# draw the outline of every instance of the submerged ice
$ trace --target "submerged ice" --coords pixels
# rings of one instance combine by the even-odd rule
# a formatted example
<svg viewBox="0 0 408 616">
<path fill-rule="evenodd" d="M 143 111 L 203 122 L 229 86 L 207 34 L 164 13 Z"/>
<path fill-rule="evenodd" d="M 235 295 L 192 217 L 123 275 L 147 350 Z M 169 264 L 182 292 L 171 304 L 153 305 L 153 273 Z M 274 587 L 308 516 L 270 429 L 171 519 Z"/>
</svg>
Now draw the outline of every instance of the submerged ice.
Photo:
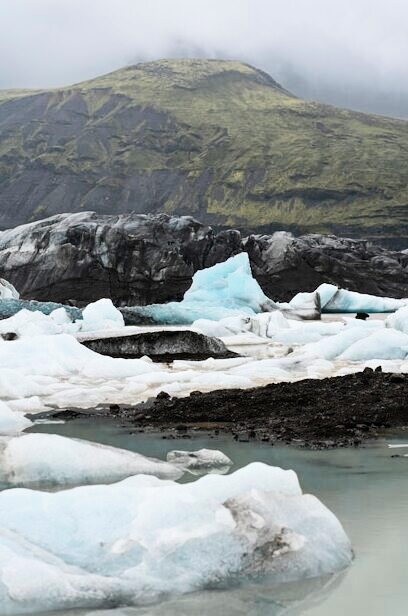
<svg viewBox="0 0 408 616">
<path fill-rule="evenodd" d="M 244 574 L 270 573 L 277 581 L 297 580 L 333 573 L 347 566 L 352 558 L 350 542 L 337 518 L 317 498 L 302 493 L 295 473 L 255 462 L 229 476 L 208 475 L 192 483 L 181 484 L 141 475 L 110 485 L 88 486 L 52 493 L 21 489 L 7 490 L 0 494 L 0 604 L 4 614 L 31 614 L 41 611 L 74 608 L 140 604 L 155 600 L 168 593 L 179 594 L 202 589 L 228 578 Z"/>
</svg>

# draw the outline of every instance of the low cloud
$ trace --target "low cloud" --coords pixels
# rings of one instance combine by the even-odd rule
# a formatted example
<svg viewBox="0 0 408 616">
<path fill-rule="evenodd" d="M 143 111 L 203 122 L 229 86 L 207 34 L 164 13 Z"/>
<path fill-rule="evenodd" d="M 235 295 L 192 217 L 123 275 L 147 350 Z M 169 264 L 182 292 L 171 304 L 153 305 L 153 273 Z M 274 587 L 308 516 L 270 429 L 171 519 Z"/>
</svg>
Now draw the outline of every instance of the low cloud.
<svg viewBox="0 0 408 616">
<path fill-rule="evenodd" d="M 80 81 L 134 62 L 169 57 L 212 57 L 241 59 L 268 71 L 284 85 L 302 95 L 363 108 L 372 106 L 380 108 L 375 110 L 408 115 L 408 38 L 405 33 L 408 20 L 408 3 L 404 0 L 389 0 L 386 4 L 374 0 L 227 0 L 3 0 L 0 4 L 0 87 L 46 87 L 64 85 Z"/>
</svg>

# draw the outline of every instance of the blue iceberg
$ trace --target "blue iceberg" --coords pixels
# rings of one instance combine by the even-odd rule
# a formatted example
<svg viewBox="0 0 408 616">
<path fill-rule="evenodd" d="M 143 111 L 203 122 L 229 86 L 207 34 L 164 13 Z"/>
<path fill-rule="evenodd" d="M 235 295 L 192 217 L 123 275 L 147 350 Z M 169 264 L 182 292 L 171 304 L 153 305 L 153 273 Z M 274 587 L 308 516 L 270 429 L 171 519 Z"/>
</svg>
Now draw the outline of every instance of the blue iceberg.
<svg viewBox="0 0 408 616">
<path fill-rule="evenodd" d="M 175 324 L 190 324 L 201 318 L 218 321 L 223 318 L 241 315 L 251 315 L 262 312 L 276 310 L 280 307 L 265 295 L 257 281 L 253 278 L 247 253 L 241 253 L 223 262 L 202 270 L 197 271 L 193 278 L 192 284 L 185 294 L 182 302 L 171 302 L 164 304 L 154 304 L 144 307 L 137 307 L 127 308 L 125 317 L 128 322 L 132 320 L 132 316 L 136 320 L 144 318 L 158 323 Z"/>
</svg>

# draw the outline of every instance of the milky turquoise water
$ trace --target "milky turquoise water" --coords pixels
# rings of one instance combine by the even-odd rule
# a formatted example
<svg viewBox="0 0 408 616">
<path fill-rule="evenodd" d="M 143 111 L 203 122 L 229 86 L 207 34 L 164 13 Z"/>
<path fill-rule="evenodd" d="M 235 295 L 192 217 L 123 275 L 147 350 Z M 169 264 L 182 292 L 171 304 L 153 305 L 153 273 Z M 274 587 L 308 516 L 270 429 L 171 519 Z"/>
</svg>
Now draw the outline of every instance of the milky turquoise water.
<svg viewBox="0 0 408 616">
<path fill-rule="evenodd" d="M 303 490 L 317 495 L 340 519 L 352 542 L 355 552 L 355 561 L 347 571 L 334 578 L 274 587 L 265 579 L 258 583 L 196 593 L 148 607 L 76 612 L 59 612 L 60 615 L 121 616 L 234 616 L 238 615 L 267 616 L 302 614 L 312 616 L 406 616 L 408 612 L 408 458 L 391 456 L 408 450 L 389 450 L 384 439 L 361 449 L 343 449 L 318 452 L 264 444 L 238 443 L 226 437 L 198 437 L 186 439 L 162 439 L 160 435 L 130 434 L 129 430 L 116 427 L 108 423 L 95 425 L 81 420 L 69 423 L 37 426 L 36 431 L 46 431 L 95 441 L 136 451 L 146 455 L 164 459 L 170 449 L 197 449 L 204 447 L 220 449 L 235 462 L 232 471 L 253 461 L 259 461 L 295 470 L 298 474 Z M 396 434 L 386 441 L 392 443 L 408 442 L 408 434 Z"/>
</svg>

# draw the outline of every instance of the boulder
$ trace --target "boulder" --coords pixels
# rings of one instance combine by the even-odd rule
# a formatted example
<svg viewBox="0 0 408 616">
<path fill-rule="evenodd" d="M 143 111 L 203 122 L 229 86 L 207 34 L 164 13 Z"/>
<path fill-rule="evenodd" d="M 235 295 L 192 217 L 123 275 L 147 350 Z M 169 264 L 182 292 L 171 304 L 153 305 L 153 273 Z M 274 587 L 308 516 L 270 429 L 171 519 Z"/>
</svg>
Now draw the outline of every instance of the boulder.
<svg viewBox="0 0 408 616">
<path fill-rule="evenodd" d="M 176 359 L 195 360 L 203 360 L 211 357 L 220 359 L 238 356 L 229 350 L 220 339 L 187 330 L 158 330 L 136 334 L 89 339 L 81 341 L 85 346 L 98 353 L 112 357 L 131 358 L 149 357 L 155 361 L 164 362 L 172 361 Z"/>
</svg>

